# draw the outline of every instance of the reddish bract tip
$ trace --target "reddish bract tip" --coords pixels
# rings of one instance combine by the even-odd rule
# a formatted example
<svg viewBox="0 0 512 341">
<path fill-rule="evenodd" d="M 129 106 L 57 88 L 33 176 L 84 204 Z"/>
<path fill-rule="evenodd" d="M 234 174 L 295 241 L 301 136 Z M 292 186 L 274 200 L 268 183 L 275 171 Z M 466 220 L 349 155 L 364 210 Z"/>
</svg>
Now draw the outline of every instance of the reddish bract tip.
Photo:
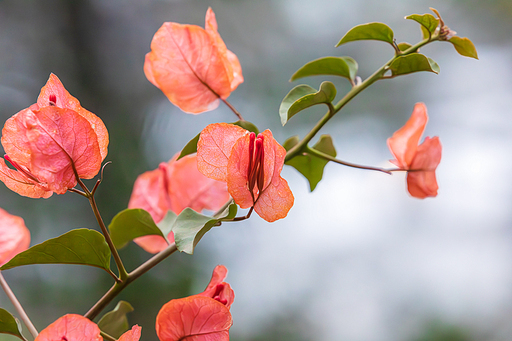
<svg viewBox="0 0 512 341">
<path fill-rule="evenodd" d="M 49 105 L 52 106 L 56 106 L 57 99 L 55 94 L 50 94 L 49 97 Z"/>
</svg>

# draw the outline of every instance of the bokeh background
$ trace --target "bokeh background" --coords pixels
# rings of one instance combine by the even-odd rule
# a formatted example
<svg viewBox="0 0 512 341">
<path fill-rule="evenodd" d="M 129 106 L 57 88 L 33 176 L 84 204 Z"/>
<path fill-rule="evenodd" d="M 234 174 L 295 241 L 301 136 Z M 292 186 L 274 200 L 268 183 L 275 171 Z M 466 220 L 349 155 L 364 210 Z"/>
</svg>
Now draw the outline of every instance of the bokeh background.
<svg viewBox="0 0 512 341">
<path fill-rule="evenodd" d="M 428 12 L 429 6 L 437 8 L 450 28 L 472 39 L 479 53 L 480 61 L 459 56 L 449 43 L 435 43 L 421 50 L 440 64 L 441 74 L 420 73 L 377 83 L 355 99 L 320 132 L 332 134 L 340 160 L 390 168 L 386 138 L 404 124 L 416 102 L 425 101 L 430 115 L 426 136 L 440 136 L 444 156 L 437 173 L 440 190 L 437 199 L 416 200 L 406 193 L 404 174 L 387 175 L 327 164 L 324 179 L 312 194 L 303 176 L 287 166 L 282 174 L 288 180 L 297 200 L 287 219 L 270 224 L 254 215 L 250 220 L 214 229 L 203 238 L 194 255 L 175 254 L 130 286 L 118 297 L 131 303 L 135 309 L 128 318 L 143 327 L 142 340 L 157 340 L 153 325 L 159 308 L 170 299 L 203 291 L 216 264 L 225 264 L 229 270 L 228 280 L 236 292 L 231 340 L 346 340 L 351 341 L 512 340 L 512 159 L 512 98 L 512 2 L 508 0 L 388 0 L 209 0 L 44 0 L 4 0 L 0 2 L 0 122 L 32 104 L 52 71 L 83 106 L 103 119 L 111 136 L 105 180 L 98 191 L 98 204 L 106 222 L 127 205 L 135 177 L 169 159 L 207 124 L 236 119 L 226 106 L 198 116 L 188 115 L 176 108 L 144 77 L 143 62 L 153 35 L 164 21 L 204 25 L 204 15 L 209 5 L 216 13 L 220 32 L 229 49 L 238 54 L 246 81 L 228 98 L 234 106 L 261 129 L 270 128 L 281 143 L 292 134 L 303 136 L 324 112 L 325 108 L 314 108 L 294 117 L 283 129 L 277 112 L 282 99 L 294 85 L 287 80 L 304 63 L 323 56 L 351 56 L 359 62 L 359 75 L 365 78 L 392 56 L 393 50 L 382 42 L 359 42 L 333 48 L 346 31 L 358 24 L 379 20 L 393 28 L 398 41 L 417 42 L 420 38 L 419 26 L 403 16 Z M 66 313 L 85 313 L 111 285 L 111 278 L 100 269 L 76 266 L 41 265 L 16 268 L 3 273 L 39 330 Z M 32 245 L 79 227 L 98 228 L 86 200 L 72 193 L 39 200 L 23 198 L 0 185 L 0 207 L 23 217 L 32 234 Z M 132 243 L 120 252 L 130 270 L 151 256 Z M 301 80 L 317 88 L 324 79 L 334 81 L 341 95 L 349 89 L 346 81 L 325 76 Z M 15 313 L 6 296 L 0 292 L 0 305 Z"/>
</svg>

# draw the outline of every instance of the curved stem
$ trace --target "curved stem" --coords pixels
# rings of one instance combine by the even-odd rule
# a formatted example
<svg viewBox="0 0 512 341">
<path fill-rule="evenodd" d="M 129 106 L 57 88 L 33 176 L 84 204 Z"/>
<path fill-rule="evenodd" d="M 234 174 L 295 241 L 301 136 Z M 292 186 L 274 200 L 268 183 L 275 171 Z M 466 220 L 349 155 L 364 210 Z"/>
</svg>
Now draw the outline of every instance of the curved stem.
<svg viewBox="0 0 512 341">
<path fill-rule="evenodd" d="M 0 284 L 13 305 L 18 313 L 20 317 L 33 337 L 36 338 L 39 334 L 37 330 L 32 323 L 28 316 L 25 312 L 22 306 L 14 294 L 5 280 L 1 272 L 0 273 Z"/>
<path fill-rule="evenodd" d="M 121 281 L 125 280 L 127 278 L 128 274 L 125 268 L 119 255 L 117 250 L 114 245 L 97 207 L 94 196 L 90 195 L 88 198 L 92 209 L 99 225 L 101 229 L 107 243 L 110 249 L 115 262 L 119 272 L 119 277 Z"/>
<path fill-rule="evenodd" d="M 419 48 L 433 41 L 439 40 L 439 34 L 430 38 L 425 39 L 401 53 L 400 55 L 396 55 L 361 83 L 352 87 L 352 89 L 334 106 L 329 106 L 329 111 L 312 129 L 303 139 L 288 151 L 285 160 L 285 162 L 302 153 L 307 145 L 320 129 L 338 112 L 351 100 L 357 95 L 369 86 L 377 81 L 377 80 L 385 78 L 384 74 L 389 70 L 389 66 L 398 58 L 402 56 L 417 52 Z"/>
<path fill-rule="evenodd" d="M 175 243 L 173 243 L 165 249 L 154 256 L 127 275 L 124 281 L 117 282 L 113 285 L 101 299 L 96 302 L 96 303 L 84 316 L 92 320 L 122 291 L 125 287 L 145 273 L 177 250 Z"/>
<path fill-rule="evenodd" d="M 225 99 L 223 99 L 219 97 L 233 112 L 238 118 L 239 120 L 244 121 L 245 121 L 241 114 Z"/>
<path fill-rule="evenodd" d="M 377 171 L 385 173 L 391 175 L 391 170 L 388 170 L 383 168 L 367 166 L 360 165 L 342 161 L 331 156 L 314 149 L 307 147 L 306 148 L 306 152 L 317 157 L 343 165 L 354 168 Z"/>
</svg>

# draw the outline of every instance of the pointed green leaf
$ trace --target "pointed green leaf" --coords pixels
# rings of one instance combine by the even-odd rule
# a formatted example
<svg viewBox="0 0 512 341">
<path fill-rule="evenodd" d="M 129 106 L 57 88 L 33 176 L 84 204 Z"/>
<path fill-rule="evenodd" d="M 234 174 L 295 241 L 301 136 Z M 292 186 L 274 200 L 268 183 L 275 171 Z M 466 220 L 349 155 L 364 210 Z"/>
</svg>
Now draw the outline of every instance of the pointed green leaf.
<svg viewBox="0 0 512 341">
<path fill-rule="evenodd" d="M 201 134 L 198 134 L 188 142 L 182 150 L 180 154 L 177 159 L 178 160 L 187 155 L 189 155 L 197 152 L 197 145 L 200 135 Z"/>
<path fill-rule="evenodd" d="M 199 133 L 187 143 L 181 152 L 177 159 L 178 160 L 186 156 L 197 152 L 197 145 L 200 135 L 200 133 Z M 252 123 L 248 121 L 240 121 L 240 120 L 229 124 L 237 125 L 251 132 L 253 132 L 257 135 L 259 132 L 257 127 Z"/>
<path fill-rule="evenodd" d="M 424 39 L 427 39 L 431 37 L 432 33 L 434 33 L 437 28 L 439 24 L 439 19 L 435 18 L 433 15 L 429 14 L 425 14 L 421 15 L 417 14 L 413 14 L 406 17 L 404 18 L 408 19 L 413 20 L 417 22 L 421 25 L 423 36 Z"/>
<path fill-rule="evenodd" d="M 193 254 L 194 248 L 203 236 L 214 226 L 223 220 L 229 220 L 235 217 L 237 212 L 237 206 L 234 204 L 230 204 L 220 216 L 220 218 L 215 218 L 203 215 L 189 208 L 185 208 L 178 216 L 172 229 L 174 236 L 177 249 L 181 252 L 184 252 L 189 254 Z"/>
<path fill-rule="evenodd" d="M 325 104 L 330 103 L 335 99 L 336 93 L 336 89 L 333 83 L 326 81 L 321 84 L 320 89 L 317 91 L 307 85 L 303 85 L 296 87 L 284 98 L 279 110 L 281 118 L 281 122 L 284 126 L 290 118 L 299 112 L 307 108 L 317 104 Z M 308 93 L 300 97 L 297 97 L 304 93 Z M 312 89 L 314 92 L 310 93 Z"/>
<path fill-rule="evenodd" d="M 358 69 L 358 64 L 352 57 L 325 57 L 307 63 L 294 73 L 289 81 L 293 81 L 303 77 L 321 75 L 331 75 L 344 77 L 350 80 L 354 80 Z"/>
<path fill-rule="evenodd" d="M 112 220 L 108 227 L 110 232 L 111 238 L 116 248 L 119 249 L 123 247 L 135 238 L 147 235 L 158 235 L 167 238 L 157 226 L 148 212 L 142 209 L 125 209 L 117 214 Z"/>
<path fill-rule="evenodd" d="M 12 315 L 8 311 L 4 309 L 0 308 L 0 333 L 13 335 L 25 341 L 27 339 L 22 335 L 21 330 L 22 330 L 20 322 Z"/>
<path fill-rule="evenodd" d="M 383 41 L 389 43 L 393 45 L 394 34 L 392 30 L 386 24 L 380 23 L 374 22 L 376 23 L 371 23 L 359 25 L 354 27 L 346 33 L 344 37 L 340 40 L 336 46 L 337 47 L 348 42 L 360 40 L 378 40 Z"/>
<path fill-rule="evenodd" d="M 478 59 L 478 57 L 476 49 L 474 45 L 469 38 L 463 38 L 456 36 L 455 36 L 447 40 L 451 43 L 452 43 L 455 48 L 460 55 L 473 58 Z"/>
<path fill-rule="evenodd" d="M 118 338 L 125 332 L 130 328 L 127 317 L 126 315 L 134 310 L 132 306 L 128 302 L 124 301 L 119 301 L 115 308 L 112 311 L 108 312 L 102 317 L 98 323 L 98 327 L 104 332 L 116 338 Z"/>
<path fill-rule="evenodd" d="M 421 54 L 417 53 L 401 56 L 395 59 L 389 67 L 391 71 L 393 76 L 403 75 L 405 74 L 422 71 L 427 71 L 435 73 L 439 73 L 440 69 L 436 62 L 429 58 Z"/>
<path fill-rule="evenodd" d="M 72 230 L 56 238 L 50 239 L 40 244 L 35 245 L 17 255 L 7 263 L 0 268 L 2 270 L 13 268 L 18 266 L 34 264 L 76 264 L 94 266 L 104 269 L 110 273 L 110 260 L 111 252 L 102 234 L 94 230 L 84 228 Z"/>
<path fill-rule="evenodd" d="M 291 166 L 298 170 L 301 174 L 305 176 L 310 185 L 310 191 L 312 192 L 323 177 L 323 171 L 325 166 L 328 162 L 327 160 L 308 154 L 304 155 L 299 155 L 286 162 L 286 164 Z M 336 155 L 336 151 L 330 135 L 322 135 L 317 143 L 312 148 L 335 158 Z M 283 146 L 288 150 L 299 142 L 298 136 L 294 136 L 285 141 Z"/>
</svg>

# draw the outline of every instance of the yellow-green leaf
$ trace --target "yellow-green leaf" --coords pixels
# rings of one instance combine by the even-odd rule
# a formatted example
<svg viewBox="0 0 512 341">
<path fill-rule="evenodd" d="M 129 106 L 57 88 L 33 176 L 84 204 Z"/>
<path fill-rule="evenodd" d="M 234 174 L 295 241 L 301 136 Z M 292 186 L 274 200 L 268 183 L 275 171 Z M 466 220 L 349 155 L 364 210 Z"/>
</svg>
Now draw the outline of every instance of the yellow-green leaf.
<svg viewBox="0 0 512 341">
<path fill-rule="evenodd" d="M 474 45 L 471 40 L 465 37 L 463 38 L 456 36 L 454 36 L 448 40 L 448 42 L 452 43 L 457 52 L 461 55 L 464 56 L 472 58 L 478 59 L 478 57 L 476 49 Z"/>
<path fill-rule="evenodd" d="M 363 24 L 354 27 L 347 32 L 338 43 L 336 46 L 337 47 L 348 42 L 360 40 L 378 40 L 386 42 L 393 45 L 394 34 L 392 30 L 386 25 L 382 23 L 375 22 L 373 23 Z"/>
</svg>

